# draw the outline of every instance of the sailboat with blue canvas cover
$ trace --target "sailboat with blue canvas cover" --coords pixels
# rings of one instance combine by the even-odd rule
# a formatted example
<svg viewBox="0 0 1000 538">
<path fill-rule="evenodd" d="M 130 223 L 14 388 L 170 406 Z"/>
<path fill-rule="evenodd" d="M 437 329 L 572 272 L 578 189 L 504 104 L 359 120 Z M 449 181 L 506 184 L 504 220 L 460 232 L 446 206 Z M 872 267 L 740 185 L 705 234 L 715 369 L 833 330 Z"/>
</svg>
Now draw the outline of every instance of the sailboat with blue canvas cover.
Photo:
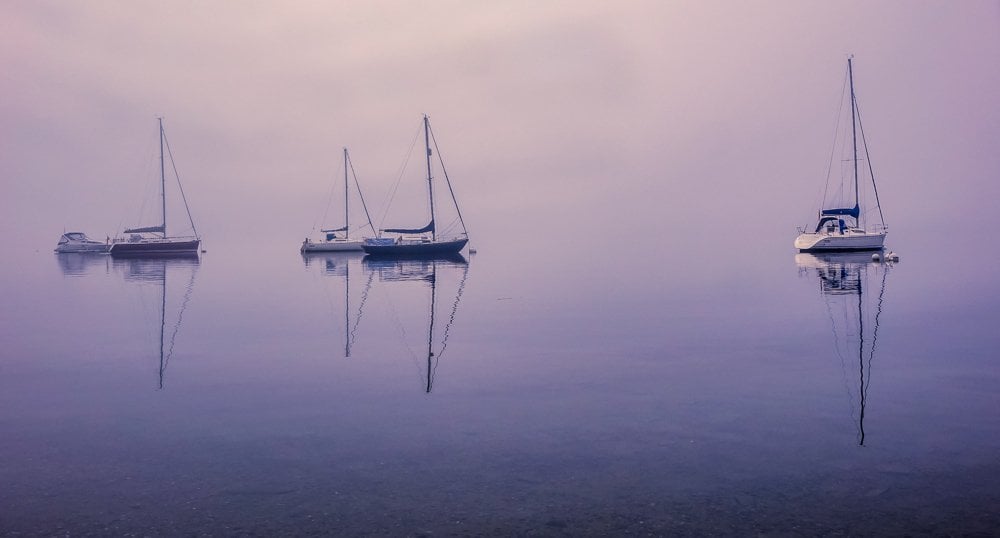
<svg viewBox="0 0 1000 538">
<path fill-rule="evenodd" d="M 435 219 L 434 179 L 432 164 L 432 140 L 436 151 L 437 147 L 430 126 L 428 116 L 424 115 L 423 126 L 426 151 L 426 176 L 428 197 L 430 209 L 430 222 L 424 226 L 417 228 L 386 228 L 379 231 L 378 237 L 366 240 L 363 246 L 365 252 L 370 256 L 391 257 L 426 257 L 458 254 L 468 243 L 468 234 L 449 179 L 438 150 L 439 163 L 457 215 L 456 224 L 461 230 L 449 233 L 453 226 L 439 227 Z M 395 237 L 383 237 L 383 234 L 395 234 Z"/>
<path fill-rule="evenodd" d="M 842 161 L 850 165 L 850 173 L 839 192 L 846 192 L 849 196 L 836 203 L 827 204 L 830 184 L 828 173 L 827 189 L 824 193 L 824 203 L 819 213 L 818 223 L 810 233 L 800 228 L 800 235 L 794 240 L 794 247 L 803 252 L 834 251 L 859 251 L 883 249 L 887 230 L 878 197 L 878 193 L 862 125 L 853 82 L 853 58 L 848 58 L 848 78 L 850 90 L 851 128 L 850 154 Z M 864 159 L 868 164 L 875 207 L 877 208 L 880 224 L 866 227 L 867 216 L 861 200 L 861 190 L 859 184 L 859 167 L 858 138 L 859 132 L 864 149 Z"/>
</svg>

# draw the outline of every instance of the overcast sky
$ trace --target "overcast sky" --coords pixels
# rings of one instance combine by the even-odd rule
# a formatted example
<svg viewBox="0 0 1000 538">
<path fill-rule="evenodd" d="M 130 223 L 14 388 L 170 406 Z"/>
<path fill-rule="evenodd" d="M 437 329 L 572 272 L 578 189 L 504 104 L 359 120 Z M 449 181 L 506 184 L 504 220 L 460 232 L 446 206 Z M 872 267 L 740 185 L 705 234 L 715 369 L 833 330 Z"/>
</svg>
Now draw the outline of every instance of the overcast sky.
<svg viewBox="0 0 1000 538">
<path fill-rule="evenodd" d="M 854 53 L 857 90 L 892 242 L 915 245 L 918 234 L 951 226 L 996 230 L 1000 195 L 1000 2 L 809 2 L 585 2 L 492 2 L 0 1 L 0 226 L 18 249 L 52 248 L 64 227 L 102 238 L 136 222 L 156 153 L 156 117 L 161 114 L 198 229 L 210 245 L 253 238 L 294 249 L 321 214 L 347 145 L 368 198 L 378 216 L 424 112 L 429 115 L 474 241 L 484 247 L 539 237 L 620 238 L 625 247 L 690 245 L 735 229 L 752 229 L 756 241 L 791 243 L 796 228 L 813 216 L 824 181 L 847 56 Z"/>
</svg>

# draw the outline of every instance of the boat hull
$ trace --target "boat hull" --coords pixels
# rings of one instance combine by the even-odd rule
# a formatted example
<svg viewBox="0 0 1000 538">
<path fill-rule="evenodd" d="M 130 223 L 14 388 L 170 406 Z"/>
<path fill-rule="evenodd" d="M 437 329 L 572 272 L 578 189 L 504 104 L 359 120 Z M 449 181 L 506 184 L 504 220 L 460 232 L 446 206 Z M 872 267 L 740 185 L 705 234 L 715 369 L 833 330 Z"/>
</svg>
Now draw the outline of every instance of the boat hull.
<svg viewBox="0 0 1000 538">
<path fill-rule="evenodd" d="M 317 242 L 307 241 L 302 244 L 300 252 L 342 252 L 363 251 L 363 241 L 359 240 L 342 240 L 338 241 L 323 241 Z"/>
<path fill-rule="evenodd" d="M 108 253 L 110 245 L 105 243 L 93 242 L 95 243 L 70 243 L 57 246 L 55 250 L 56 253 L 82 253 L 101 254 Z"/>
<path fill-rule="evenodd" d="M 839 234 L 803 233 L 796 238 L 794 245 L 800 252 L 840 252 L 880 250 L 884 248 L 885 233 L 857 233 Z"/>
<path fill-rule="evenodd" d="M 89 238 L 82 232 L 66 232 L 61 237 L 54 251 L 57 253 L 107 253 L 110 247 L 110 242 L 100 242 Z"/>
<path fill-rule="evenodd" d="M 145 240 L 130 242 L 119 242 L 111 244 L 110 254 L 115 257 L 180 256 L 197 255 L 200 245 L 200 239 L 157 239 L 155 240 Z"/>
<path fill-rule="evenodd" d="M 377 257 L 417 258 L 439 256 L 459 253 L 468 242 L 468 238 L 449 241 L 406 242 L 387 244 L 379 244 L 365 243 L 363 247 L 365 252 L 370 256 Z"/>
</svg>

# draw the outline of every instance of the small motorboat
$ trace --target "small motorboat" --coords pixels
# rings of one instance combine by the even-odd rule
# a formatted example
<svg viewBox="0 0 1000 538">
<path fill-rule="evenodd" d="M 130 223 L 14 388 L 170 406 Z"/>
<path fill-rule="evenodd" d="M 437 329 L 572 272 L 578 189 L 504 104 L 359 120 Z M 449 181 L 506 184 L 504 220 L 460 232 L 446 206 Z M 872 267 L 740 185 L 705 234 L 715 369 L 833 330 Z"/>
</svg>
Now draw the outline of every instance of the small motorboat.
<svg viewBox="0 0 1000 538">
<path fill-rule="evenodd" d="M 61 237 L 55 249 L 56 253 L 108 253 L 110 246 L 110 242 L 102 242 L 90 239 L 84 232 L 66 232 Z"/>
</svg>

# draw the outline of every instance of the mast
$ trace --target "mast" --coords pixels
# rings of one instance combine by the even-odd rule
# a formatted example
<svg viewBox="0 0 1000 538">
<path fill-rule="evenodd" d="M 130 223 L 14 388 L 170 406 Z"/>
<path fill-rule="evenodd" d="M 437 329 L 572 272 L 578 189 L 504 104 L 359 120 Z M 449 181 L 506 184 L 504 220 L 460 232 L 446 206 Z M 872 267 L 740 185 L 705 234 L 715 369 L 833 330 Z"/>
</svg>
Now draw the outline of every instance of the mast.
<svg viewBox="0 0 1000 538">
<path fill-rule="evenodd" d="M 165 319 L 166 291 L 167 265 L 165 261 L 163 264 L 163 278 L 161 288 L 161 312 L 159 362 L 159 376 L 158 385 L 159 389 L 163 389 L 164 375 L 166 367 L 164 353 Z"/>
<path fill-rule="evenodd" d="M 434 210 L 434 202 L 433 187 L 431 171 L 431 157 L 432 153 L 430 144 L 429 127 L 429 117 L 425 114 L 423 119 L 424 123 L 426 154 L 427 179 L 428 183 L 428 189 L 431 217 L 431 225 L 432 241 L 436 240 L 436 226 L 434 226 L 435 213 Z"/>
<path fill-rule="evenodd" d="M 855 95 L 853 83 L 852 57 L 848 57 L 848 62 L 850 87 L 850 91 L 852 122 L 852 134 L 853 156 L 854 180 L 855 199 L 856 201 L 855 208 L 859 207 L 859 196 L 858 175 L 857 152 L 856 127 L 856 108 Z M 856 222 L 859 217 L 855 217 Z"/>
<path fill-rule="evenodd" d="M 344 208 L 345 224 L 344 229 L 345 235 L 345 239 L 348 239 L 349 235 L 348 194 L 348 151 L 346 147 L 343 148 L 344 158 Z"/>
<path fill-rule="evenodd" d="M 860 401 L 859 418 L 859 445 L 863 446 L 865 437 L 864 424 L 865 400 L 865 381 L 864 358 L 865 341 L 863 303 L 863 278 L 867 273 L 867 266 L 859 266 L 858 296 L 859 344 L 859 374 L 860 378 L 859 397 Z"/>
<path fill-rule="evenodd" d="M 349 318 L 350 302 L 349 261 L 345 259 L 345 329 L 344 333 L 345 337 L 345 357 L 349 358 L 350 356 L 351 345 L 350 338 L 350 322 Z M 346 148 L 345 150 L 345 157 L 346 155 Z"/>
<path fill-rule="evenodd" d="M 166 226 L 165 190 L 165 179 L 164 156 L 164 132 L 162 124 L 162 117 L 158 117 L 159 128 L 160 146 L 161 181 L 161 199 L 162 221 L 162 232 L 165 239 L 167 237 Z"/>
<path fill-rule="evenodd" d="M 429 324 L 428 332 L 427 365 L 426 393 L 432 392 L 433 374 L 433 339 L 435 319 L 436 287 L 436 271 L 437 265 L 436 261 L 432 261 L 431 294 Z"/>
</svg>

